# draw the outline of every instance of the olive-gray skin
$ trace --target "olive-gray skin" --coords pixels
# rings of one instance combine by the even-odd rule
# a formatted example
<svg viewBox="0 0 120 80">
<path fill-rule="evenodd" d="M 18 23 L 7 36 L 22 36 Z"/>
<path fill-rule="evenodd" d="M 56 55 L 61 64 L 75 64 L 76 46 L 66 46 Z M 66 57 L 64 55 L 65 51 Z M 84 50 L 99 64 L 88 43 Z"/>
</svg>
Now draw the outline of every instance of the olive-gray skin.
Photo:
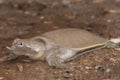
<svg viewBox="0 0 120 80">
<path fill-rule="evenodd" d="M 53 66 L 57 68 L 61 68 L 65 67 L 64 61 L 65 62 L 66 62 L 76 58 L 77 57 L 81 55 L 92 51 L 97 48 L 102 48 L 108 46 L 108 43 L 112 43 L 108 40 L 106 40 L 106 39 L 94 34 L 87 31 L 81 29 L 71 28 L 66 28 L 64 29 L 60 29 L 47 32 L 44 33 L 38 36 L 32 38 L 26 39 L 15 39 L 11 47 L 7 47 L 11 52 L 10 54 L 0 59 L 0 62 L 3 62 L 9 60 L 15 59 L 20 56 L 23 55 L 28 57 L 33 60 L 42 60 L 47 61 L 50 66 Z"/>
</svg>

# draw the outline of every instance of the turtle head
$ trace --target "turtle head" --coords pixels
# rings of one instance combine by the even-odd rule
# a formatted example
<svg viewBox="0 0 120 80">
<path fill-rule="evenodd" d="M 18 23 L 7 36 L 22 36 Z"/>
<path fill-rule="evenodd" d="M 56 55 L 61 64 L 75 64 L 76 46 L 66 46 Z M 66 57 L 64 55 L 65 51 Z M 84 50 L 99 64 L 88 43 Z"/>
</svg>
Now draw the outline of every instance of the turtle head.
<svg viewBox="0 0 120 80">
<path fill-rule="evenodd" d="M 28 39 L 15 39 L 13 42 L 11 47 L 7 47 L 10 51 L 16 55 L 21 56 L 22 55 L 27 56 L 33 59 L 40 58 L 44 53 L 45 49 L 45 45 L 42 41 L 38 41 L 40 42 L 34 40 Z M 37 54 L 37 58 L 36 56 Z"/>
</svg>

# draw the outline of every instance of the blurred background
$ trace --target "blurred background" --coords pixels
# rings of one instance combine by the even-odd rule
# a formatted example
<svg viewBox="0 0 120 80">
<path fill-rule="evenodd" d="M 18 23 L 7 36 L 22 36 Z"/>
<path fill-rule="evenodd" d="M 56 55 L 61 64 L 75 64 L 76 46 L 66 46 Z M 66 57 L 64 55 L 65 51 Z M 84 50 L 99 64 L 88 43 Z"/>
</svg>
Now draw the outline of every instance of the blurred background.
<svg viewBox="0 0 120 80">
<path fill-rule="evenodd" d="M 42 34 L 43 33 L 47 31 L 63 28 L 79 28 L 87 30 L 103 37 L 108 38 L 115 38 L 120 37 L 120 0 L 0 0 L 0 53 L 1 51 L 0 56 L 1 57 L 9 53 L 9 52 L 6 48 L 6 46 L 10 46 L 12 42 L 15 38 L 27 38 Z M 107 49 L 103 49 L 101 50 L 95 51 L 90 54 L 83 56 L 82 57 L 71 62 L 67 63 L 67 65 L 70 65 L 70 69 L 66 70 L 54 69 L 50 68 L 47 63 L 41 62 L 25 62 L 20 59 L 19 59 L 15 61 L 5 63 L 0 65 L 0 80 L 120 80 L 120 51 L 119 50 Z"/>
</svg>

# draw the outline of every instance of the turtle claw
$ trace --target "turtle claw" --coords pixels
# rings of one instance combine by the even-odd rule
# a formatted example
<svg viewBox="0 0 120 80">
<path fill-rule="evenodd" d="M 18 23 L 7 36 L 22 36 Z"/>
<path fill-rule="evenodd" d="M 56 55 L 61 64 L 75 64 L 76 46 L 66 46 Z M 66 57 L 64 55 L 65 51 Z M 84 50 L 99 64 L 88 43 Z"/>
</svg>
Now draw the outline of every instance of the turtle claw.
<svg viewBox="0 0 120 80">
<path fill-rule="evenodd" d="M 5 56 L 1 58 L 0 59 L 0 63 L 7 61 L 13 60 L 17 58 L 17 56 L 16 55 L 11 53 L 11 54 Z"/>
<path fill-rule="evenodd" d="M 59 56 L 55 55 L 51 55 L 51 56 L 47 58 L 47 60 L 48 64 L 54 68 L 66 68 L 66 66 L 63 59 L 62 60 Z"/>
<path fill-rule="evenodd" d="M 63 61 L 64 60 L 58 59 L 56 61 L 55 59 L 52 63 L 53 67 L 58 68 L 66 68 L 66 66 Z"/>
<path fill-rule="evenodd" d="M 66 65 L 63 63 L 59 61 L 53 61 L 51 64 L 52 67 L 55 68 L 62 68 L 60 69 L 66 68 Z"/>
</svg>

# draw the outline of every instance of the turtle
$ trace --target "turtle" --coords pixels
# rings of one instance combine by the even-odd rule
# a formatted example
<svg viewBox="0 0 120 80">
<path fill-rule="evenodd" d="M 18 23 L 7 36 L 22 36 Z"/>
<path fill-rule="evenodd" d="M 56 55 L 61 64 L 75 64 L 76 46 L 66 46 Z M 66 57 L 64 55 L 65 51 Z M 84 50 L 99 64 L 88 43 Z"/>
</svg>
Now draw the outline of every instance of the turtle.
<svg viewBox="0 0 120 80">
<path fill-rule="evenodd" d="M 23 39 L 18 38 L 14 40 L 11 47 L 7 47 L 10 52 L 10 54 L 5 56 L 1 58 L 0 57 L 0 62 L 4 62 L 6 61 L 13 60 L 20 56 L 26 56 L 33 60 L 35 60 L 46 61 L 49 65 L 50 66 L 57 68 L 63 68 L 67 65 L 65 63 L 75 59 L 79 57 L 84 54 L 89 53 L 95 50 L 103 48 L 115 47 L 118 42 L 119 44 L 120 40 L 120 39 L 112 39 L 110 40 L 102 37 L 86 30 L 75 28 L 62 28 L 64 29 L 60 29 L 49 31 L 31 38 Z"/>
</svg>

